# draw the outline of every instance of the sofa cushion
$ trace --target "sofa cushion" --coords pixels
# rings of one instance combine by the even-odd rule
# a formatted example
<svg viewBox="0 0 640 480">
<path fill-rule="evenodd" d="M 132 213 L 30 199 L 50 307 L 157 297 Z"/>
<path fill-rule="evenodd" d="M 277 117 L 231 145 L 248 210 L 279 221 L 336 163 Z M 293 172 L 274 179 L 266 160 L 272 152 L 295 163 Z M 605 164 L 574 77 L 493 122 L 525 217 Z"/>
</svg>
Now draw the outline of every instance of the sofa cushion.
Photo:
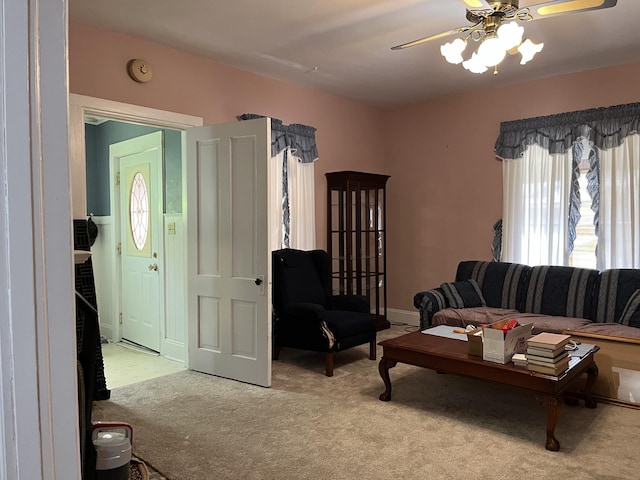
<svg viewBox="0 0 640 480">
<path fill-rule="evenodd" d="M 522 264 L 503 262 L 475 261 L 461 261 L 458 266 L 456 274 L 456 281 L 471 279 L 475 280 L 479 286 L 485 299 L 487 306 L 500 308 L 522 310 L 524 286 L 527 282 L 531 267 Z"/>
<path fill-rule="evenodd" d="M 486 302 L 478 285 L 474 280 L 464 280 L 466 281 L 444 283 L 440 286 L 442 289 L 450 307 L 455 308 L 461 308 L 485 306 Z"/>
<path fill-rule="evenodd" d="M 631 298 L 640 288 L 640 269 L 610 269 L 601 272 L 597 298 L 597 305 L 596 309 L 597 315 L 595 320 L 600 323 L 617 323 L 623 321 L 623 314 Z M 632 320 L 639 327 L 637 316 L 633 318 L 629 318 L 629 325 L 632 325 Z"/>
<path fill-rule="evenodd" d="M 521 313 L 514 317 L 522 324 L 531 323 L 533 324 L 532 334 L 535 335 L 542 332 L 561 333 L 565 330 L 577 330 L 593 323 L 589 320 L 582 318 L 573 317 L 555 316 L 541 314 L 527 313 Z"/>
<path fill-rule="evenodd" d="M 640 327 L 640 290 L 636 290 L 629 299 L 624 309 L 618 322 L 623 325 L 628 325 L 636 327 Z"/>
<path fill-rule="evenodd" d="M 476 307 L 472 308 L 457 309 L 449 308 L 441 310 L 434 314 L 432 321 L 432 325 L 447 325 L 457 327 L 464 327 L 471 324 L 477 326 L 495 322 L 506 319 L 517 319 L 520 324 L 533 324 L 532 334 L 536 334 L 544 331 L 554 333 L 562 333 L 564 329 L 573 330 L 578 330 L 594 322 L 581 318 L 554 316 L 530 313 L 522 313 L 512 309 L 504 309 L 489 307 Z"/>
<path fill-rule="evenodd" d="M 478 326 L 482 324 L 487 324 L 508 318 L 517 318 L 517 315 L 520 315 L 518 311 L 514 309 L 505 309 L 493 307 L 473 307 L 461 309 L 447 308 L 435 313 L 432 319 L 432 325 L 447 325 L 457 327 L 464 327 L 468 325 L 473 325 Z"/>
<path fill-rule="evenodd" d="M 598 283 L 599 272 L 595 270 L 561 266 L 534 266 L 531 270 L 523 309 L 520 311 L 548 315 L 585 318 L 591 320 L 595 319 L 595 311 L 593 301 L 593 294 Z"/>
</svg>

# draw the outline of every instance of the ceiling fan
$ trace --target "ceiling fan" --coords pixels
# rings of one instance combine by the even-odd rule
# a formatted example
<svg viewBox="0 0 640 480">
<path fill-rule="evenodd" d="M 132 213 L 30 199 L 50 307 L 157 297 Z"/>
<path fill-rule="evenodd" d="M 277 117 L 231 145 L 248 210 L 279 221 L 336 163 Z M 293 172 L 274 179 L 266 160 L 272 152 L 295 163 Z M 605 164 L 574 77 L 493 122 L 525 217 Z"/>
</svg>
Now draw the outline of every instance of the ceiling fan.
<svg viewBox="0 0 640 480">
<path fill-rule="evenodd" d="M 610 8 L 617 4 L 617 0 L 557 0 L 538 2 L 528 2 L 526 7 L 520 8 L 518 0 L 497 1 L 477 0 L 457 0 L 466 6 L 466 18 L 471 24 L 446 31 L 392 47 L 392 50 L 400 50 L 456 34 L 462 34 L 463 36 L 441 47 L 441 54 L 451 63 L 457 64 L 462 63 L 465 68 L 475 73 L 482 73 L 492 66 L 497 75 L 497 65 L 503 60 L 507 53 L 522 55 L 521 64 L 525 64 L 537 53 L 542 50 L 543 44 L 535 44 L 529 39 L 523 40 L 524 28 L 517 23 L 558 15 Z M 472 54 L 471 58 L 465 61 L 462 55 L 469 39 L 480 43 L 478 51 Z"/>
</svg>

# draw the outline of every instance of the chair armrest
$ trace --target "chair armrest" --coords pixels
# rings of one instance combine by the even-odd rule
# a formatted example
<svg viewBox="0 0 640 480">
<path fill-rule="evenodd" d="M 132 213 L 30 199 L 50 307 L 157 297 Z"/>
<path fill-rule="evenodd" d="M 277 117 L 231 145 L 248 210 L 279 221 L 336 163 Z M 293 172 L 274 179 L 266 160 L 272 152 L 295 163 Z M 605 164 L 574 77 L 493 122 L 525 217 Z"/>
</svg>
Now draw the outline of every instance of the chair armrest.
<svg viewBox="0 0 640 480">
<path fill-rule="evenodd" d="M 427 328 L 432 325 L 431 321 L 434 314 L 438 311 L 448 307 L 447 301 L 443 291 L 440 287 L 430 290 L 417 293 L 414 297 L 414 305 L 420 312 L 420 325 L 421 329 Z"/>
<path fill-rule="evenodd" d="M 295 317 L 297 321 L 307 321 L 318 322 L 324 319 L 325 308 L 321 305 L 312 303 L 292 303 L 287 305 L 286 305 L 280 317 L 284 316 L 287 317 Z"/>
<path fill-rule="evenodd" d="M 335 337 L 333 333 L 329 328 L 325 320 L 326 309 L 322 305 L 310 303 L 293 303 L 285 306 L 282 312 L 276 315 L 276 322 L 274 325 L 274 334 L 287 338 L 286 344 L 290 346 L 295 346 L 307 349 L 318 349 L 318 351 L 331 351 L 335 344 Z"/>
<path fill-rule="evenodd" d="M 370 311 L 370 304 L 367 297 L 360 295 L 333 295 L 331 298 L 334 309 L 339 310 L 368 313 Z"/>
</svg>

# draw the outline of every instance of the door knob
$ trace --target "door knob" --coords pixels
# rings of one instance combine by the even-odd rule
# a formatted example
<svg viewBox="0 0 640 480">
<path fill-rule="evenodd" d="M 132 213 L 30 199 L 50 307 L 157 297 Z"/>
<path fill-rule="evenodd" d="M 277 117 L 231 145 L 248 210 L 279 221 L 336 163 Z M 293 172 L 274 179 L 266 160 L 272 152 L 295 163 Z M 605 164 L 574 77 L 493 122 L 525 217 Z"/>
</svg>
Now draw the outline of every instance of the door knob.
<svg viewBox="0 0 640 480">
<path fill-rule="evenodd" d="M 148 267 L 148 268 L 150 271 L 153 270 L 157 272 L 158 270 L 158 265 L 156 264 L 150 264 Z"/>
<path fill-rule="evenodd" d="M 256 278 L 255 280 L 255 284 L 259 286 L 260 285 L 262 284 L 263 280 L 260 278 Z"/>
</svg>

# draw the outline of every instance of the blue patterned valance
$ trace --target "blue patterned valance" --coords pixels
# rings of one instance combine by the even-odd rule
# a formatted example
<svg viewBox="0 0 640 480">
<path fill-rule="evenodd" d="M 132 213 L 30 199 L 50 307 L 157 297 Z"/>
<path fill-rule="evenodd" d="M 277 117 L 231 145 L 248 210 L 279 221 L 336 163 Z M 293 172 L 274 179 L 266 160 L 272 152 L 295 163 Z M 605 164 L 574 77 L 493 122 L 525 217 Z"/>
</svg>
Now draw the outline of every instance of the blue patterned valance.
<svg viewBox="0 0 640 480">
<path fill-rule="evenodd" d="M 309 163 L 318 159 L 318 154 L 315 137 L 316 128 L 300 124 L 294 124 L 286 125 L 280 120 L 275 118 L 271 118 L 271 136 L 272 156 L 276 156 L 280 152 L 289 146 L 294 154 L 303 163 Z M 265 117 L 264 115 L 252 114 L 243 114 L 236 117 L 240 120 L 248 120 Z"/>
<path fill-rule="evenodd" d="M 622 144 L 625 137 L 638 132 L 640 120 L 640 103 L 633 103 L 624 105 L 605 107 L 541 117 L 511 121 L 501 123 L 499 136 L 495 144 L 495 151 L 497 156 L 502 159 L 518 159 L 530 145 L 536 144 L 548 150 L 550 154 L 563 153 L 571 149 L 573 144 L 584 137 L 595 146 L 601 149 L 609 149 Z"/>
</svg>

